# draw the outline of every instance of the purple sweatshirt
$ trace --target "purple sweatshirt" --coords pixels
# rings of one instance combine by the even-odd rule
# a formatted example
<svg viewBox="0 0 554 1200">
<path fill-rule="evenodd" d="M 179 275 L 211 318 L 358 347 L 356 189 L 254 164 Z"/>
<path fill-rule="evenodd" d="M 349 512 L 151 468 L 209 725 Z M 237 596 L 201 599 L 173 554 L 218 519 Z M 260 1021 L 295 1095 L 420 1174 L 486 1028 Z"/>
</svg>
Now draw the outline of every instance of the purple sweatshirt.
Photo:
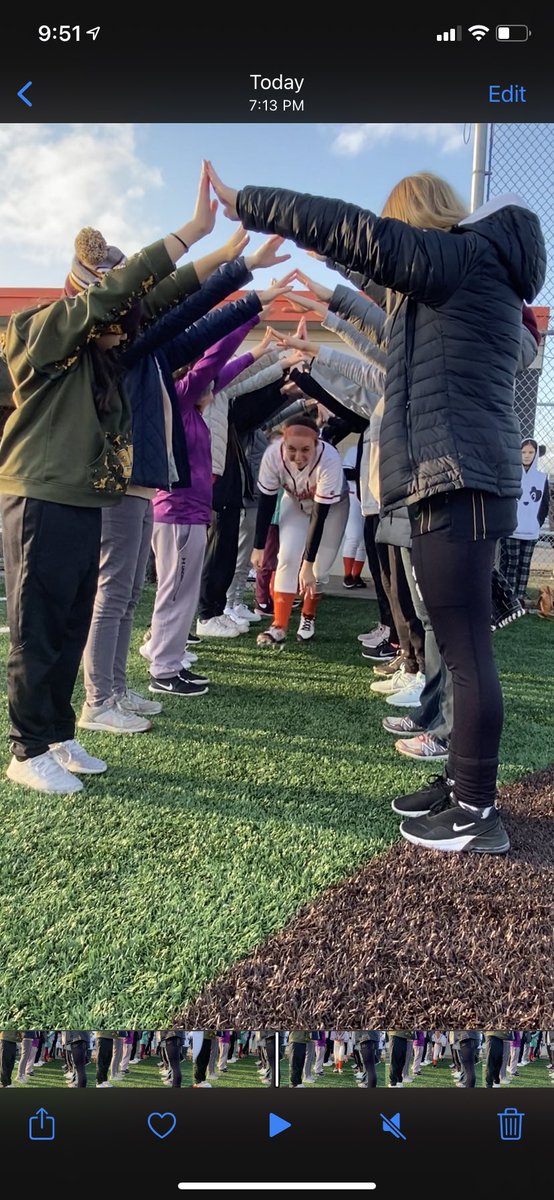
<svg viewBox="0 0 554 1200">
<path fill-rule="evenodd" d="M 247 334 L 260 320 L 255 316 L 211 347 L 182 380 L 177 381 L 175 387 L 186 440 L 191 476 L 190 488 L 176 488 L 169 492 L 158 489 L 153 501 L 154 522 L 174 524 L 210 524 L 212 517 L 212 466 L 210 432 L 199 410 L 195 406 L 209 386 L 216 393 L 226 387 L 254 361 L 252 354 L 247 353 L 229 361 Z"/>
</svg>

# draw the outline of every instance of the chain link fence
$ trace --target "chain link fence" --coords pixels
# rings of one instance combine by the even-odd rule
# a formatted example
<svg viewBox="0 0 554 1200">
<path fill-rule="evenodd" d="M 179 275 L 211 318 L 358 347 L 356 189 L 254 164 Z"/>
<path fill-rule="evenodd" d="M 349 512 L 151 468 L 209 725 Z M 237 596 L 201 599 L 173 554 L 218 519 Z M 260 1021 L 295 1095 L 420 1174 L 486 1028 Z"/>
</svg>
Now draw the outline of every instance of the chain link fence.
<svg viewBox="0 0 554 1200">
<path fill-rule="evenodd" d="M 554 124 L 490 124 L 488 134 L 488 163 L 486 181 L 486 199 L 506 193 L 518 193 L 540 217 L 547 253 L 547 274 L 544 288 L 534 304 L 542 340 L 536 359 L 517 380 L 515 402 L 523 437 L 533 437 L 541 447 L 540 467 L 549 477 L 551 497 L 550 511 L 533 556 L 531 572 L 550 577 L 554 568 L 554 189 Z"/>
</svg>

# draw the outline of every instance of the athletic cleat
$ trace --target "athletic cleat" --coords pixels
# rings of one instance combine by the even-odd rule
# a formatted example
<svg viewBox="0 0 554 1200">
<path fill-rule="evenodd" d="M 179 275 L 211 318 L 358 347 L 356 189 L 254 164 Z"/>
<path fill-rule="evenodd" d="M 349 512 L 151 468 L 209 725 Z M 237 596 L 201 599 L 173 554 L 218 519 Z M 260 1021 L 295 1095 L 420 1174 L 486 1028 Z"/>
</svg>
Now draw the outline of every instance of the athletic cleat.
<svg viewBox="0 0 554 1200">
<path fill-rule="evenodd" d="M 313 617 L 301 615 L 299 626 L 297 632 L 297 641 L 304 641 L 311 640 L 315 634 L 315 618 Z"/>
<path fill-rule="evenodd" d="M 276 649 L 281 649 L 286 640 L 286 631 L 280 627 L 272 625 L 265 631 L 257 636 L 256 643 L 258 647 L 270 647 Z"/>
</svg>

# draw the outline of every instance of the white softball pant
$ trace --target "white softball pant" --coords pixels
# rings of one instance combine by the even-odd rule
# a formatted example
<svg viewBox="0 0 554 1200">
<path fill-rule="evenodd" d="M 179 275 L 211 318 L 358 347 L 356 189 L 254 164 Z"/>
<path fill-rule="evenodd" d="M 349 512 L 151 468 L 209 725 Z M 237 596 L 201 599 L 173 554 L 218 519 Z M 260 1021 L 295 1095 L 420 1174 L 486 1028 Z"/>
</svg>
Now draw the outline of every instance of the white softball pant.
<svg viewBox="0 0 554 1200">
<path fill-rule="evenodd" d="M 345 533 L 342 553 L 344 558 L 351 558 L 359 562 L 365 562 L 366 554 L 364 538 L 364 519 L 360 503 L 355 490 L 355 484 L 352 482 L 349 497 L 349 514 Z"/>
<path fill-rule="evenodd" d="M 305 513 L 297 502 L 285 494 L 281 502 L 279 525 L 279 553 L 274 586 L 274 592 L 297 593 L 298 578 L 303 558 L 311 517 Z M 313 566 L 317 583 L 322 585 L 327 582 L 331 568 L 340 548 L 347 522 L 349 509 L 349 499 L 347 495 L 337 503 L 330 505 L 321 540 Z"/>
</svg>

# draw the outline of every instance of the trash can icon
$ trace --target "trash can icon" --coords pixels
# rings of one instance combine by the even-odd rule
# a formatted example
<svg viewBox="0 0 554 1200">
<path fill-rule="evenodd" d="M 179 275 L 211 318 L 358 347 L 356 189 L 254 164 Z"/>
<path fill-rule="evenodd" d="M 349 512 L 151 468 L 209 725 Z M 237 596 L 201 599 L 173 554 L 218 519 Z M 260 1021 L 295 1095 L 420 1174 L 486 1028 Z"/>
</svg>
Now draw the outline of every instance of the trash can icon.
<svg viewBox="0 0 554 1200">
<path fill-rule="evenodd" d="M 506 1108 L 504 1112 L 498 1114 L 500 1121 L 500 1136 L 502 1141 L 519 1141 L 522 1137 L 522 1122 L 525 1114 L 518 1112 L 516 1108 Z"/>
</svg>

